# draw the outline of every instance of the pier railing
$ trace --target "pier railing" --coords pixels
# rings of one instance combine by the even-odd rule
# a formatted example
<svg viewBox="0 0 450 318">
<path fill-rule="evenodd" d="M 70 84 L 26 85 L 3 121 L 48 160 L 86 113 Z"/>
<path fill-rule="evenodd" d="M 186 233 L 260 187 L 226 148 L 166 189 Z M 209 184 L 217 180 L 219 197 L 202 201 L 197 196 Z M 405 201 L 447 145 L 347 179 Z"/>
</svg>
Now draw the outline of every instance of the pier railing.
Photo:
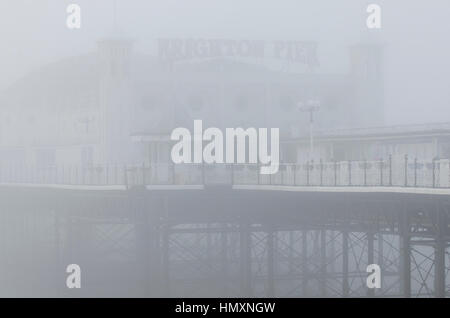
<svg viewBox="0 0 450 318">
<path fill-rule="evenodd" d="M 410 158 L 406 155 L 403 160 L 394 160 L 390 158 L 385 160 L 341 161 L 327 162 L 321 161 L 310 161 L 303 163 L 292 164 L 286 163 L 280 164 L 278 172 L 271 175 L 264 175 L 260 173 L 260 166 L 255 164 L 150 164 L 128 165 L 97 165 L 83 166 L 65 165 L 40 168 L 20 165 L 6 166 L 0 166 L 0 183 L 7 184 L 50 184 L 73 185 L 124 185 L 128 187 L 134 186 L 163 185 L 193 185 L 216 184 L 251 185 L 319 186 L 325 187 L 336 186 L 360 186 L 442 188 L 450 188 L 450 159 L 437 159 L 429 161 L 424 161 Z"/>
</svg>

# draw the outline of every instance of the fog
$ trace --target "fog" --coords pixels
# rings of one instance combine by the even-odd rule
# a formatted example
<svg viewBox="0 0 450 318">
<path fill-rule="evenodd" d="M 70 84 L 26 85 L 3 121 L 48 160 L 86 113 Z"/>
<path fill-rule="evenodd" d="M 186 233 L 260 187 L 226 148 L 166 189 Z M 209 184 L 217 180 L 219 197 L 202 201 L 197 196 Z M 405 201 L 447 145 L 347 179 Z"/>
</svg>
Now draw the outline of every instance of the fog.
<svg viewBox="0 0 450 318">
<path fill-rule="evenodd" d="M 450 29 L 450 0 L 164 0 L 0 0 L 0 267 L 0 296 L 57 296 L 300 297 L 444 296 L 446 292 L 446 250 L 450 217 L 447 200 L 450 190 Z M 381 6 L 381 28 L 368 28 L 366 7 L 373 2 Z M 73 2 L 81 6 L 81 28 L 69 28 L 67 6 Z M 371 287 L 366 275 L 373 264 L 384 274 L 382 287 Z M 70 264 L 83 269 L 83 289 L 71 280 Z"/>
<path fill-rule="evenodd" d="M 431 3 L 423 0 L 373 1 L 350 0 L 336 1 L 283 0 L 279 1 L 257 0 L 208 1 L 204 0 L 174 1 L 131 0 L 117 2 L 117 23 L 121 32 L 137 40 L 136 51 L 148 52 L 154 40 L 160 37 L 228 38 L 314 40 L 319 42 L 320 72 L 342 72 L 346 69 L 347 57 L 346 46 L 366 37 L 368 32 L 365 24 L 367 4 L 374 2 L 382 6 L 382 29 L 371 32 L 385 44 L 385 92 L 386 120 L 388 124 L 446 121 L 449 116 L 450 93 L 448 87 L 450 71 L 450 46 L 448 42 L 450 2 L 443 0 L 435 0 Z M 108 0 L 76 0 L 82 9 L 82 30 L 71 31 L 64 25 L 67 16 L 65 9 L 70 2 L 51 0 L 28 1 L 24 0 L 1 0 L 0 11 L 2 49 L 0 53 L 0 88 L 4 88 L 29 72 L 49 62 L 95 50 L 95 41 L 111 32 L 113 21 L 113 2 Z"/>
</svg>

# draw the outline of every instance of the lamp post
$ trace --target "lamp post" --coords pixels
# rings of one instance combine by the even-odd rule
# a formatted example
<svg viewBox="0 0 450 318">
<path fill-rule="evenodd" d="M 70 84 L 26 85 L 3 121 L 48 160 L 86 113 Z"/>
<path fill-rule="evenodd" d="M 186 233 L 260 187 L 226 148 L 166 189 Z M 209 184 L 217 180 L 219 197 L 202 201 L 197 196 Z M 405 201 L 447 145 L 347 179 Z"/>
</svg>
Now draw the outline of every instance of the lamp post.
<svg viewBox="0 0 450 318">
<path fill-rule="evenodd" d="M 309 132 L 310 142 L 309 159 L 313 159 L 314 151 L 314 143 L 313 132 L 314 116 L 314 112 L 315 112 L 319 111 L 320 107 L 320 102 L 317 100 L 309 100 L 305 103 L 301 102 L 298 103 L 298 107 L 299 111 L 304 112 L 309 112 Z"/>
</svg>

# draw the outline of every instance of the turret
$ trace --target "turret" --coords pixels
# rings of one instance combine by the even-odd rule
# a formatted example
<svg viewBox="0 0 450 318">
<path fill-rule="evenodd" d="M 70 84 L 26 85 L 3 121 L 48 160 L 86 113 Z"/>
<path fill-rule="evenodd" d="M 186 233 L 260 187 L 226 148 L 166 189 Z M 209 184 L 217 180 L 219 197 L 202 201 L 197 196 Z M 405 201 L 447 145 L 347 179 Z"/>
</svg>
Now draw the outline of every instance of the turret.
<svg viewBox="0 0 450 318">
<path fill-rule="evenodd" d="M 383 72 L 383 50 L 382 45 L 374 42 L 366 42 L 354 45 L 350 48 L 351 68 L 351 78 L 353 90 L 353 112 L 355 120 L 351 125 L 361 127 L 384 125 L 384 95 Z"/>
<path fill-rule="evenodd" d="M 98 59 L 100 74 L 100 86 L 99 84 L 100 96 L 101 158 L 104 163 L 124 163 L 129 162 L 129 157 L 131 153 L 130 136 L 130 123 L 132 112 L 132 97 L 130 83 L 130 67 L 132 51 L 132 41 L 126 39 L 114 38 L 110 38 L 98 42 Z"/>
</svg>

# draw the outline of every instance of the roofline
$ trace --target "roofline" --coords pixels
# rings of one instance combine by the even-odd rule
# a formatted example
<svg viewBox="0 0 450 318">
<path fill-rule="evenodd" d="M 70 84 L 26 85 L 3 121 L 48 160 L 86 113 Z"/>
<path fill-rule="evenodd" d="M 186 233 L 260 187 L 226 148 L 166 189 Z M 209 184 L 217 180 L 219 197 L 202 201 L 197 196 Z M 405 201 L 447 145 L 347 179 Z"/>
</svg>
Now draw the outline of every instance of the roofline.
<svg viewBox="0 0 450 318">
<path fill-rule="evenodd" d="M 450 136 L 450 122 L 443 123 L 423 124 L 418 124 L 394 126 L 375 127 L 350 129 L 334 130 L 319 132 L 315 133 L 315 139 L 323 141 L 351 141 L 355 139 L 362 140 L 381 140 L 403 138 L 419 138 L 447 136 Z M 309 140 L 309 136 L 303 136 L 283 141 L 285 143 L 305 142 Z M 416 130 L 397 131 L 403 128 L 416 128 Z M 363 132 L 378 129 L 381 131 L 368 133 Z M 420 128 L 426 128 L 421 130 Z"/>
</svg>

